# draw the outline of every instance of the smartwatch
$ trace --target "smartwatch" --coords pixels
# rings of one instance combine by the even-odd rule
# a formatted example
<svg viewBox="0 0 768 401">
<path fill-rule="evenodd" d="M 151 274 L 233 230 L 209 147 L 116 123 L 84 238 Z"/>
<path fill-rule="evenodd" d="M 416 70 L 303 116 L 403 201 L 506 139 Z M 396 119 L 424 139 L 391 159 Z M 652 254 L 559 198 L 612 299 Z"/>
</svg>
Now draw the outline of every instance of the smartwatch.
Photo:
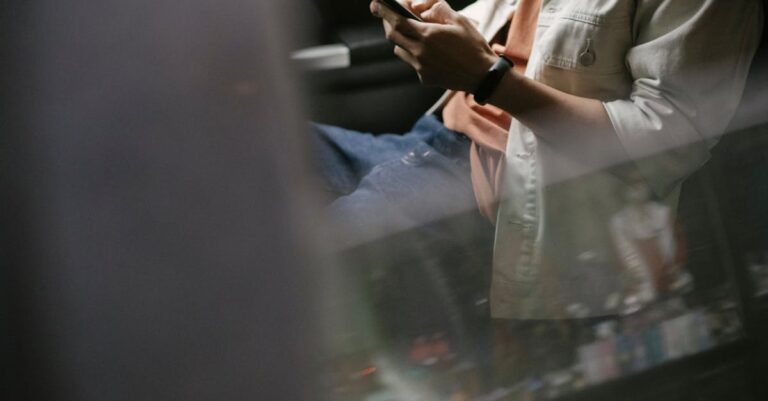
<svg viewBox="0 0 768 401">
<path fill-rule="evenodd" d="M 513 62 L 503 55 L 500 55 L 498 59 L 482 79 L 473 93 L 475 102 L 481 105 L 485 105 L 490 96 L 491 96 L 508 70 L 514 66 Z"/>
</svg>

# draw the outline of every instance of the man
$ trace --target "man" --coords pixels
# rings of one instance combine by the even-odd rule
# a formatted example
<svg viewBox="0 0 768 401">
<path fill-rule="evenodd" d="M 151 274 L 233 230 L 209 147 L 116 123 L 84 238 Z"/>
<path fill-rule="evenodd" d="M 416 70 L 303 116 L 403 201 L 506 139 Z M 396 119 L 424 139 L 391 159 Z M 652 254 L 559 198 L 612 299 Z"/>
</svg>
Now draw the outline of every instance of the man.
<svg viewBox="0 0 768 401">
<path fill-rule="evenodd" d="M 490 304 L 495 318 L 554 319 L 567 317 L 574 306 L 590 317 L 615 313 L 605 301 L 617 288 L 616 255 L 610 237 L 610 218 L 623 207 L 621 195 L 630 177 L 640 175 L 658 200 L 675 210 L 681 182 L 703 164 L 737 108 L 762 27 L 761 6 L 757 0 L 480 0 L 461 12 L 454 12 L 446 2 L 437 0 L 404 1 L 424 22 L 404 18 L 376 0 L 370 4 L 371 12 L 382 19 L 387 36 L 396 45 L 395 54 L 413 67 L 424 83 L 450 89 L 449 94 L 404 136 L 368 136 L 318 125 L 323 163 L 331 186 L 341 195 L 329 208 L 353 241 L 428 224 L 476 206 L 496 226 Z"/>
</svg>

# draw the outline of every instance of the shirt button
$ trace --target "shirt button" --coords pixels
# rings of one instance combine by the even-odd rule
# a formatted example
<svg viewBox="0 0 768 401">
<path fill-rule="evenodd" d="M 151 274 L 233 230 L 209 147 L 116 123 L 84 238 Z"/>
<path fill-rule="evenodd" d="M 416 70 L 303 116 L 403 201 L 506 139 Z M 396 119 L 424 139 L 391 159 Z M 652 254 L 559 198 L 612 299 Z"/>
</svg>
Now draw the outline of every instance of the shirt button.
<svg viewBox="0 0 768 401">
<path fill-rule="evenodd" d="M 587 67 L 593 65 L 596 59 L 595 55 L 591 50 L 587 50 L 579 55 L 579 63 L 583 66 Z"/>
<path fill-rule="evenodd" d="M 596 60 L 596 56 L 594 52 L 591 47 L 592 47 L 592 39 L 587 39 L 586 45 L 582 52 L 578 55 L 578 61 L 581 65 L 586 67 L 590 66 L 594 64 Z"/>
</svg>

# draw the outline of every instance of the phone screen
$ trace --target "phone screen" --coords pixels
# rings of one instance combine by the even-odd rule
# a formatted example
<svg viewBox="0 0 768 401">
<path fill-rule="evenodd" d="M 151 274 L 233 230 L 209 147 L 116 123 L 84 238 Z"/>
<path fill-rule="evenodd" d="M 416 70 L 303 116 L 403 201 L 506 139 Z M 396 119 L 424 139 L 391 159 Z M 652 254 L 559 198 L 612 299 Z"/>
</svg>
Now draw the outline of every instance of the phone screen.
<svg viewBox="0 0 768 401">
<path fill-rule="evenodd" d="M 381 0 L 384 4 L 399 14 L 407 18 L 410 18 L 418 21 L 422 21 L 422 19 L 411 11 L 402 5 L 396 0 Z"/>
</svg>

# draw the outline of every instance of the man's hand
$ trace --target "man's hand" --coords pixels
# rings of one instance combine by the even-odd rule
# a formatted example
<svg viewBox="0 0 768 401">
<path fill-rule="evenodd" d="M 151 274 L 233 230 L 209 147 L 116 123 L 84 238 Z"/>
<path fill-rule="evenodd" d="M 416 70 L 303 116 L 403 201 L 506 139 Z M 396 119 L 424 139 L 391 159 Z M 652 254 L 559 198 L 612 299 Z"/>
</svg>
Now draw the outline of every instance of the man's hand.
<svg viewBox="0 0 768 401">
<path fill-rule="evenodd" d="M 418 15 L 420 15 L 428 10 L 434 6 L 438 3 L 445 2 L 442 0 L 402 0 L 408 6 L 409 6 L 412 11 Z"/>
<path fill-rule="evenodd" d="M 395 44 L 395 54 L 415 69 L 422 83 L 457 90 L 472 92 L 497 58 L 486 41 L 474 26 L 472 22 L 455 11 L 443 0 L 406 0 L 404 5 L 411 8 L 414 12 L 420 15 L 424 22 L 415 21 L 401 16 L 377 0 L 373 0 L 370 4 L 371 13 L 375 16 L 382 18 L 387 38 Z"/>
</svg>

